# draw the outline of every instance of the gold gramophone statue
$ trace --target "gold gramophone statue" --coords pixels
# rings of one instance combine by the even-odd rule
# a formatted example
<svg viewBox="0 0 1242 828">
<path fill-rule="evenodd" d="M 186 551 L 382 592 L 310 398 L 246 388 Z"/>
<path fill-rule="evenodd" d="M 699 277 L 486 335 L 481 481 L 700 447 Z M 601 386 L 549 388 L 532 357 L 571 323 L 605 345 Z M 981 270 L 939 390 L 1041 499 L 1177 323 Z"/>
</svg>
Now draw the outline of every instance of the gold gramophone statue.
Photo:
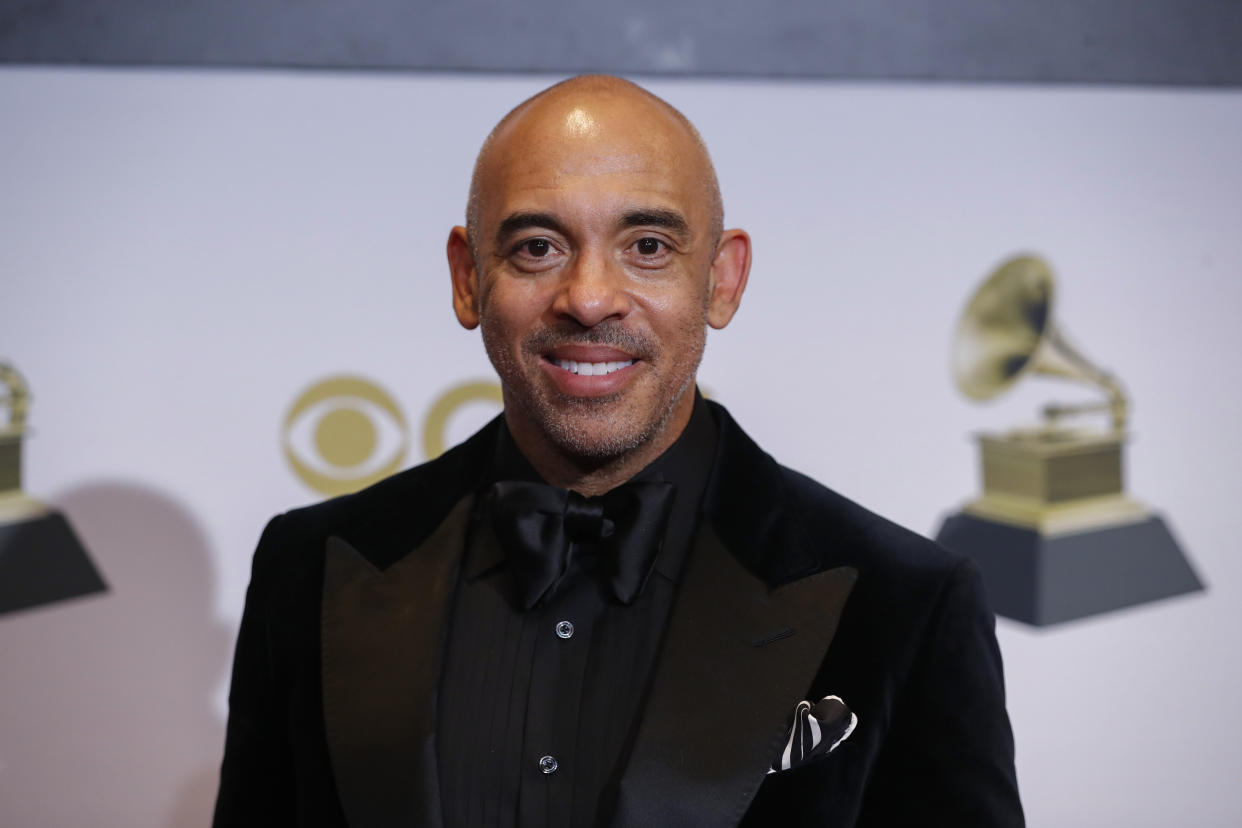
<svg viewBox="0 0 1242 828">
<path fill-rule="evenodd" d="M 1098 403 L 1045 405 L 1042 424 L 1001 434 L 978 434 L 984 492 L 944 522 L 936 538 L 944 545 L 974 557 L 983 572 L 992 604 L 999 614 L 1037 625 L 1051 624 L 1204 588 L 1161 519 L 1124 493 L 1123 467 L 1129 401 L 1116 377 L 1096 366 L 1071 345 L 1053 318 L 1054 281 L 1049 267 L 1039 258 L 1023 256 L 1004 262 L 974 294 L 959 321 L 953 343 L 952 366 L 957 387 L 976 401 L 996 397 L 1026 375 L 1045 375 L 1085 383 L 1101 390 L 1106 398 Z M 1104 429 L 1077 424 L 1081 417 L 1094 413 L 1107 413 L 1111 425 Z"/>
<path fill-rule="evenodd" d="M 22 451 L 30 396 L 25 381 L 13 366 L 0 361 L 0 412 L 7 410 L 7 418 L 0 418 L 0 614 L 105 590 L 106 586 L 65 517 L 22 491 Z"/>
</svg>

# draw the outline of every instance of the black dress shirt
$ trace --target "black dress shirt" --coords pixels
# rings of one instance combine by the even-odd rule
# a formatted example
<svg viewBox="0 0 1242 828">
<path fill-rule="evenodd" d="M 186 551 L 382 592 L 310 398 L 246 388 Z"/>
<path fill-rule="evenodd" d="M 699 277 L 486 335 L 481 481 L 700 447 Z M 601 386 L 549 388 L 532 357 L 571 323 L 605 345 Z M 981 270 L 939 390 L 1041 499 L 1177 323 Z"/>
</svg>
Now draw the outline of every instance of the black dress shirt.
<svg viewBox="0 0 1242 828">
<path fill-rule="evenodd" d="M 607 820 L 615 800 L 615 785 L 628 756 L 679 579 L 693 539 L 715 449 L 717 427 L 705 403 L 698 397 L 689 423 L 674 445 L 633 479 L 669 481 L 675 485 L 674 500 L 661 549 L 644 589 L 630 607 L 619 603 L 591 572 L 576 572 L 548 598 L 525 613 L 511 605 L 506 560 L 481 508 L 476 511 L 457 588 L 440 686 L 437 740 L 442 805 L 446 826 L 590 826 Z M 515 480 L 542 481 L 502 426 L 488 482 Z"/>
</svg>

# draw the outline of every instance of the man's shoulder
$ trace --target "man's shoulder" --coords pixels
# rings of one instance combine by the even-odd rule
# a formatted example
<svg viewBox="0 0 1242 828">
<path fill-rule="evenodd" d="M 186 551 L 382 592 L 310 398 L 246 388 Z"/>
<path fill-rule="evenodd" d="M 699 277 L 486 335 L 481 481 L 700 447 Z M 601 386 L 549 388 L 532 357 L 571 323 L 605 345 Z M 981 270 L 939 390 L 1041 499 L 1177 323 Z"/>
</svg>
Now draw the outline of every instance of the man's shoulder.
<svg viewBox="0 0 1242 828">
<path fill-rule="evenodd" d="M 713 406 L 721 427 L 721 450 L 718 454 L 719 476 L 709 507 L 718 529 L 746 565 L 773 584 L 837 566 L 849 566 L 859 570 L 860 577 L 904 583 L 940 579 L 963 564 L 964 558 L 880 515 L 806 475 L 778 463 L 749 437 L 721 406 Z"/>
<path fill-rule="evenodd" d="M 259 550 L 278 557 L 289 555 L 302 556 L 307 549 L 321 550 L 328 537 L 339 537 L 364 554 L 381 569 L 422 543 L 436 528 L 461 499 L 474 491 L 483 475 L 499 419 L 490 423 L 469 439 L 436 458 L 393 475 L 357 492 L 291 510 L 272 519 L 264 533 Z"/>
<path fill-rule="evenodd" d="M 789 510 L 803 538 L 804 568 L 813 573 L 847 565 L 857 571 L 857 579 L 842 619 L 840 655 L 849 662 L 853 648 L 879 646 L 913 657 L 915 642 L 924 641 L 929 629 L 953 629 L 951 638 L 968 629 L 972 635 L 992 628 L 993 621 L 981 575 L 972 560 L 873 512 L 845 496 L 792 469 L 778 466 Z"/>
<path fill-rule="evenodd" d="M 827 564 L 847 566 L 904 577 L 916 576 L 922 573 L 933 576 L 941 575 L 962 565 L 966 557 L 946 549 L 934 541 L 875 512 L 804 474 L 783 466 L 778 466 L 791 507 L 811 546 Z"/>
</svg>

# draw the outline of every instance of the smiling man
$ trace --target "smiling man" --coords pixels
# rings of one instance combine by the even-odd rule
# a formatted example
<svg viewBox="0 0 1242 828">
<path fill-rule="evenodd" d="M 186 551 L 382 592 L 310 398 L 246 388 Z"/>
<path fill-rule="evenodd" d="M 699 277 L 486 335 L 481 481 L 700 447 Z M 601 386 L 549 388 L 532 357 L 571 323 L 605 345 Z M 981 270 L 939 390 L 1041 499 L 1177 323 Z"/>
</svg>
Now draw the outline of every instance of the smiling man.
<svg viewBox="0 0 1242 828">
<path fill-rule="evenodd" d="M 448 247 L 457 317 L 466 328 L 482 327 L 483 341 L 505 389 L 505 423 L 520 448 L 549 483 L 596 495 L 626 481 L 671 445 L 691 417 L 695 373 L 704 348 L 707 325 L 723 328 L 737 310 L 750 266 L 750 240 L 742 230 L 724 231 L 715 174 L 698 135 L 684 117 L 661 101 L 613 78 L 578 78 L 518 107 L 493 131 L 479 156 L 468 202 L 468 228 L 453 228 Z"/>
<path fill-rule="evenodd" d="M 475 167 L 464 226 L 452 229 L 447 243 L 455 313 L 462 326 L 478 329 L 504 389 L 504 415 L 443 457 L 352 495 L 274 518 L 258 545 L 235 664 L 216 825 L 447 826 L 1022 825 L 994 626 L 974 566 L 776 463 L 694 387 L 707 329 L 727 326 L 738 309 L 750 268 L 750 237 L 724 227 L 718 186 L 705 146 L 687 119 L 666 103 L 622 79 L 588 76 L 564 82 L 519 105 L 488 136 Z"/>
</svg>

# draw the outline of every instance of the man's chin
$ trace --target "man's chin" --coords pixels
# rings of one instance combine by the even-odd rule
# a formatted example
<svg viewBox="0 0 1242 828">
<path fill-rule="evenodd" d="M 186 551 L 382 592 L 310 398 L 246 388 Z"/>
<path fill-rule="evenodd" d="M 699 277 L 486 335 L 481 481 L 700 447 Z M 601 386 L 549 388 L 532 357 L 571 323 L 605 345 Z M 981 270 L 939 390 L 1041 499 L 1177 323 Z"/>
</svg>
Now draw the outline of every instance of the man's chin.
<svg viewBox="0 0 1242 828">
<path fill-rule="evenodd" d="M 625 455 L 637 449 L 651 438 L 650 428 L 642 428 L 632 419 L 616 411 L 606 411 L 607 406 L 595 398 L 570 406 L 559 417 L 543 423 L 545 436 L 565 454 L 587 461 L 601 462 Z"/>
<path fill-rule="evenodd" d="M 565 457 L 573 458 L 584 466 L 599 466 L 642 450 L 653 441 L 658 442 L 677 405 L 678 395 L 671 402 L 662 394 L 654 393 L 642 383 L 630 384 L 614 393 L 601 396 L 574 396 L 561 393 L 557 388 L 531 383 L 527 388 L 529 394 L 506 393 L 506 405 L 516 403 L 529 432 L 538 433 L 547 445 Z M 682 394 L 693 385 L 687 382 Z"/>
</svg>

